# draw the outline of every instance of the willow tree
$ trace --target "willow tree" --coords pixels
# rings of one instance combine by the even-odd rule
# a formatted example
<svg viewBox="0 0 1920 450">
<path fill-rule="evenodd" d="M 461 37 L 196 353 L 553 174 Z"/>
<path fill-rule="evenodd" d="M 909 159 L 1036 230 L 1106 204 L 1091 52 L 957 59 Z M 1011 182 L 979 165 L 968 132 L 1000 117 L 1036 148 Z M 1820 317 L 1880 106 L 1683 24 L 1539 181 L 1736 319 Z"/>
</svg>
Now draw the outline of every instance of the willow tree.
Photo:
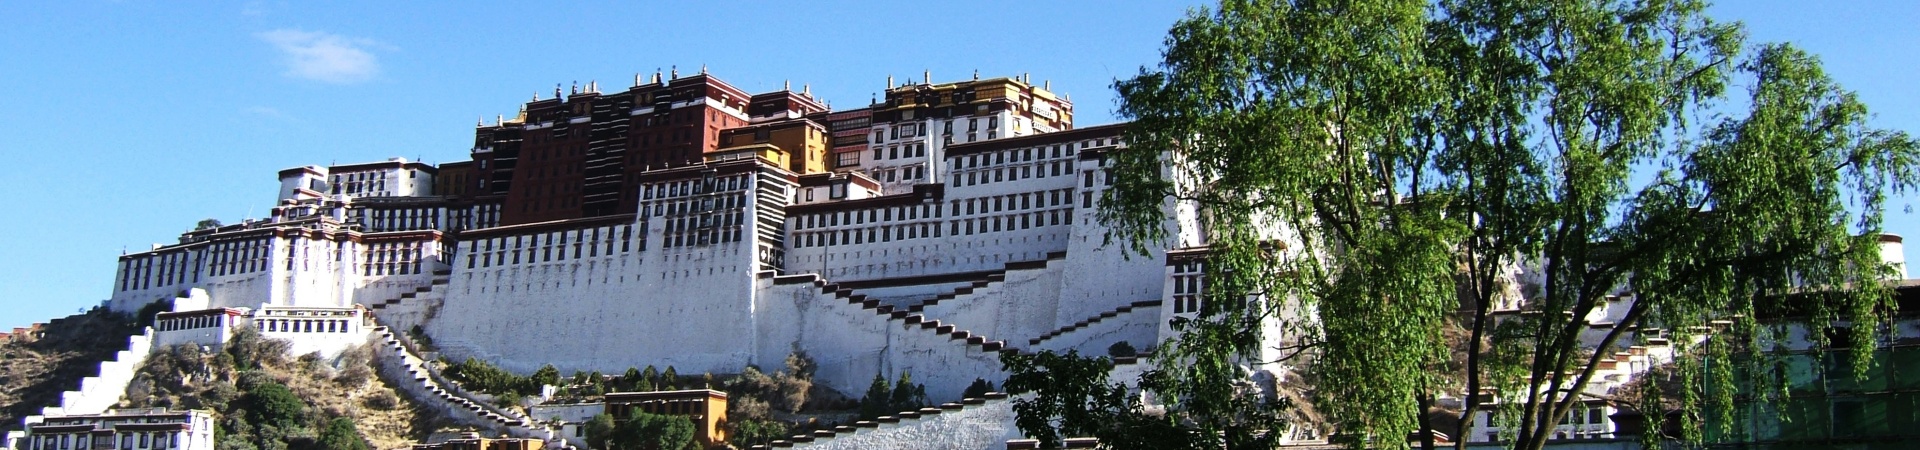
<svg viewBox="0 0 1920 450">
<path fill-rule="evenodd" d="M 1687 0 L 1447 0 L 1225 1 L 1215 10 L 1195 11 L 1171 29 L 1161 63 L 1117 84 L 1130 147 L 1107 155 L 1115 186 L 1102 196 L 1100 218 L 1140 250 L 1165 243 L 1169 201 L 1195 204 L 1207 239 L 1206 301 L 1195 319 L 1180 319 L 1143 386 L 1157 392 L 1180 422 L 1235 448 L 1234 426 L 1284 414 L 1271 402 L 1249 401 L 1239 383 L 1264 349 L 1261 323 L 1285 322 L 1286 339 L 1312 358 L 1313 402 L 1355 444 L 1395 442 L 1417 428 L 1427 400 L 1441 393 L 1464 395 L 1469 420 L 1483 390 L 1500 387 L 1519 448 L 1540 448 L 1579 397 L 1605 352 L 1579 345 L 1588 317 L 1613 294 L 1634 300 L 1598 349 L 1646 338 L 1626 332 L 1640 326 L 1670 330 L 1683 348 L 1694 325 L 1784 307 L 1788 292 L 1815 292 L 1814 321 L 1883 322 L 1890 308 L 1875 244 L 1884 198 L 1914 181 L 1915 145 L 1902 133 L 1869 129 L 1861 103 L 1821 75 L 1816 59 L 1785 46 L 1744 47 L 1740 27 L 1707 19 L 1703 2 Z M 1496 322 L 1489 313 L 1516 267 L 1531 267 L 1539 284 L 1525 291 L 1526 318 Z M 1469 329 L 1460 373 L 1437 373 L 1451 355 L 1443 328 Z M 1682 395 L 1686 409 L 1729 405 L 1724 387 L 1717 398 Z M 1749 80 L 1750 97 L 1728 103 L 1727 85 L 1734 79 Z M 1870 343 L 1875 326 L 1854 326 L 1850 340 Z M 1734 330 L 1756 343 L 1766 328 L 1743 324 Z M 1681 377 L 1714 375 L 1682 363 Z M 1745 114 L 1726 114 L 1729 103 L 1745 103 Z M 1453 432 L 1464 445 L 1471 419 Z M 1855 345 L 1862 364 L 1871 346 Z M 1295 320 L 1288 307 L 1311 312 Z"/>
</svg>

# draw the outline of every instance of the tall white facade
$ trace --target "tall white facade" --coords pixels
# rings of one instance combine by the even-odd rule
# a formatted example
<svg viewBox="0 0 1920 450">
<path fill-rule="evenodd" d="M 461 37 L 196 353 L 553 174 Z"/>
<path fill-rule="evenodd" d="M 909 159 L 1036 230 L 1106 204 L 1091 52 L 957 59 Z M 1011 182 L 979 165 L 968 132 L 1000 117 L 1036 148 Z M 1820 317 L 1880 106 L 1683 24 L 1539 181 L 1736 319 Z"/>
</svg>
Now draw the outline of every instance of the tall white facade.
<svg viewBox="0 0 1920 450">
<path fill-rule="evenodd" d="M 1180 239 L 1141 256 L 1109 243 L 1094 214 L 1101 191 L 1109 186 L 1103 154 L 1123 146 L 1120 125 L 947 145 L 927 142 L 915 136 L 881 141 L 875 148 L 939 145 L 932 153 L 911 152 L 928 173 L 910 179 L 876 180 L 865 174 L 796 174 L 762 160 L 735 160 L 645 173 L 635 214 L 462 230 L 447 228 L 443 213 L 376 215 L 371 205 L 411 204 L 429 210 L 431 191 L 385 191 L 399 175 L 332 178 L 350 172 L 309 167 L 282 171 L 282 203 L 273 219 L 186 233 L 180 243 L 122 257 L 111 307 L 125 312 L 199 288 L 214 312 L 170 315 L 162 325 L 168 332 L 204 330 L 244 318 L 272 332 L 327 333 L 328 325 L 284 324 L 267 312 L 364 309 L 394 327 L 420 325 L 449 358 L 477 357 L 523 373 L 551 363 L 563 372 L 673 366 L 681 373 L 736 373 L 749 364 L 778 365 L 790 352 L 805 351 L 819 364 L 818 381 L 843 392 L 858 392 L 874 376 L 911 372 L 936 399 L 954 399 L 975 377 L 999 381 L 1001 351 L 1072 349 L 1099 355 L 1120 341 L 1146 351 L 1164 338 L 1172 277 L 1168 250 L 1199 246 L 1188 208 L 1169 207 L 1178 217 L 1166 224 Z M 334 186 L 370 180 L 377 195 L 333 194 Z M 978 131 L 1013 129 L 980 115 Z M 413 163 L 392 162 L 399 172 Z"/>
</svg>

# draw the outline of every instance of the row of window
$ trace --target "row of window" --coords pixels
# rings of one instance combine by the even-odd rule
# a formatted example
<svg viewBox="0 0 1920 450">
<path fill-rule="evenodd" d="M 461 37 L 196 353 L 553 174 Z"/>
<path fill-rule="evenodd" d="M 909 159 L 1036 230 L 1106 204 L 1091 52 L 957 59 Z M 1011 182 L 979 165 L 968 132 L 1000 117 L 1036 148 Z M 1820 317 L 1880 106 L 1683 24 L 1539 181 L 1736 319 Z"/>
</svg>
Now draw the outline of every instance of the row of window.
<svg viewBox="0 0 1920 450">
<path fill-rule="evenodd" d="M 795 233 L 793 242 L 796 248 L 842 245 L 855 245 L 925 238 L 940 238 L 946 235 L 967 236 L 984 233 L 1025 230 L 1037 227 L 1067 225 L 1073 224 L 1073 209 L 1069 207 L 1034 212 L 959 219 L 947 221 L 944 234 L 939 222 L 876 226 L 864 228 Z"/>
<path fill-rule="evenodd" d="M 521 264 L 524 258 L 525 262 L 543 262 L 569 259 L 568 250 L 572 252 L 572 258 L 593 257 L 615 254 L 615 235 L 613 227 L 598 227 L 589 229 L 547 234 L 543 245 L 540 236 L 521 236 L 490 238 L 469 244 L 465 262 L 468 269 L 490 267 L 494 265 Z M 619 252 L 623 253 L 633 251 L 633 225 L 622 225 L 618 234 Z M 645 250 L 645 237 L 640 236 L 639 250 Z"/>
<path fill-rule="evenodd" d="M 330 333 L 344 333 L 352 331 L 350 320 L 334 319 L 317 320 L 311 319 L 255 319 L 255 326 L 264 332 Z"/>
<path fill-rule="evenodd" d="M 751 184 L 747 175 L 732 176 L 694 180 L 684 180 L 661 183 L 644 184 L 640 188 L 641 199 L 645 200 L 701 194 L 711 191 L 717 192 L 743 190 L 749 189 Z"/>
<path fill-rule="evenodd" d="M 112 437 L 102 437 L 103 443 L 96 443 L 91 435 L 83 433 L 76 434 L 38 435 L 33 437 L 33 442 L 28 444 L 27 449 L 50 450 L 73 450 L 105 448 L 112 448 Z M 148 449 L 171 449 L 180 448 L 180 431 L 170 432 L 118 432 L 120 443 L 119 449 L 130 450 L 137 448 Z M 134 445 L 137 436 L 138 448 Z"/>
</svg>

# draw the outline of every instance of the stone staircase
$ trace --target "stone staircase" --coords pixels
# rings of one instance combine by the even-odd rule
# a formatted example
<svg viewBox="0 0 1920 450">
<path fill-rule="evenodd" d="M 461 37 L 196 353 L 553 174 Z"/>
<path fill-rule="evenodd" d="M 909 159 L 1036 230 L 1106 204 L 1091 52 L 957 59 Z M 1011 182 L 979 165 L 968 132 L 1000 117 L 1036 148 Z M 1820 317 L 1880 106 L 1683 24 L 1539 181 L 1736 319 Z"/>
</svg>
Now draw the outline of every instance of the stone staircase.
<svg viewBox="0 0 1920 450">
<path fill-rule="evenodd" d="M 958 330 L 954 325 L 942 324 L 937 320 L 927 320 L 920 314 L 905 308 L 881 304 L 881 301 L 825 281 L 814 278 L 813 283 L 820 288 L 822 295 L 831 295 L 839 299 L 844 299 L 848 305 L 857 305 L 863 309 L 890 321 L 897 321 L 905 325 L 918 325 L 919 329 L 946 336 L 953 340 L 959 340 L 987 352 L 1006 351 L 1014 351 L 1004 341 L 992 340 L 982 335 L 977 335 L 965 330 Z"/>
<path fill-rule="evenodd" d="M 879 417 L 869 421 L 863 420 L 850 425 L 841 425 L 830 429 L 816 430 L 810 433 L 794 435 L 787 439 L 773 441 L 766 444 L 754 445 L 748 448 L 756 450 L 775 448 L 828 448 L 835 447 L 834 439 L 874 433 L 881 431 L 915 426 L 920 422 L 931 420 L 943 414 L 951 414 L 993 406 L 999 406 L 1007 402 L 1008 395 L 1000 392 L 989 392 L 978 398 L 965 398 L 958 402 L 945 403 L 937 406 L 904 411 L 891 415 Z"/>
<path fill-rule="evenodd" d="M 1007 263 L 1003 269 L 991 272 L 980 278 L 973 281 L 970 285 L 957 288 L 949 293 L 939 295 L 934 298 L 912 304 L 906 305 L 906 309 L 913 312 L 922 312 L 926 309 L 938 305 L 944 301 L 957 300 L 1005 281 L 1007 272 L 1015 270 L 1028 270 L 1044 268 L 1053 262 L 1065 259 L 1067 252 L 1049 252 L 1043 260 Z"/>
<path fill-rule="evenodd" d="M 888 416 L 882 416 L 870 421 L 858 421 L 851 425 L 842 425 L 805 434 L 798 434 L 785 439 L 748 447 L 755 450 L 778 448 L 810 448 L 823 450 L 845 448 L 896 448 L 905 443 L 896 441 L 892 445 L 876 446 L 871 442 L 860 442 L 843 445 L 835 439 L 846 439 L 914 426 L 936 419 L 942 415 L 952 415 L 984 408 L 1005 407 L 1009 416 L 1007 422 L 1011 423 L 1011 407 L 1008 394 L 1000 392 L 990 392 L 976 398 L 964 398 L 958 402 L 945 403 L 937 406 L 904 411 Z M 1114 374 L 1122 376 L 1137 376 L 1137 372 L 1142 369 L 1138 364 L 1151 358 L 1151 353 L 1143 353 L 1135 356 L 1110 358 Z M 915 442 L 924 445 L 936 445 L 929 442 Z M 1018 351 L 1011 348 L 1002 351 Z"/>
<path fill-rule="evenodd" d="M 515 437 L 551 440 L 556 437 L 553 431 L 537 425 L 528 417 L 474 400 L 471 395 L 429 368 L 426 361 L 411 352 L 403 342 L 403 338 L 384 325 L 376 325 L 374 334 L 385 349 L 379 355 L 398 370 L 391 374 L 395 379 L 389 381 L 424 402 L 437 402 L 449 417 L 497 432 L 503 432 Z"/>
<path fill-rule="evenodd" d="M 1059 336 L 1083 329 L 1108 319 L 1114 318 L 1124 314 L 1128 314 L 1138 309 L 1162 307 L 1163 301 L 1159 300 L 1147 300 L 1145 301 L 1138 301 L 1107 311 L 1072 324 L 1043 334 L 1028 341 L 1028 346 L 1038 346 L 1042 343 Z"/>
<path fill-rule="evenodd" d="M 389 307 L 398 305 L 407 301 L 424 295 L 433 290 L 449 284 L 452 270 L 436 270 L 429 285 L 417 288 L 410 292 L 404 293 L 396 297 L 367 305 L 370 310 L 376 312 L 381 311 Z"/>
</svg>

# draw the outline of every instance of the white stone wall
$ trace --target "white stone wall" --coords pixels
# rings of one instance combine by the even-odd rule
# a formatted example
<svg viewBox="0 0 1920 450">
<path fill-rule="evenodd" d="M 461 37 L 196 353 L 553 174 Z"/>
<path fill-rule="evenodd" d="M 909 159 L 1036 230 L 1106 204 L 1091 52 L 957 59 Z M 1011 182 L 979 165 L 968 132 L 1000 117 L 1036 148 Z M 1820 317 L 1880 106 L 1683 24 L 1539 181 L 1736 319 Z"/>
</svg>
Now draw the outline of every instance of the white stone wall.
<svg viewBox="0 0 1920 450">
<path fill-rule="evenodd" d="M 130 336 L 126 349 L 116 353 L 113 359 L 99 363 L 98 375 L 82 379 L 78 389 L 62 392 L 58 404 L 41 409 L 41 416 L 88 414 L 100 414 L 118 403 L 125 392 L 127 386 L 153 349 L 154 333 L 153 328 L 145 328 L 141 334 Z"/>
<path fill-rule="evenodd" d="M 764 280 L 755 306 L 762 318 L 756 334 L 758 343 L 756 363 L 764 367 L 778 364 L 794 349 L 805 350 L 817 365 L 815 380 L 846 395 L 861 394 L 877 373 L 891 380 L 908 371 L 916 383 L 925 385 L 929 398 L 937 402 L 957 400 L 964 388 L 976 378 L 1003 380 L 997 353 L 921 326 L 880 314 L 832 294 L 824 294 L 812 283 L 775 285 Z"/>
<path fill-rule="evenodd" d="M 921 314 L 929 320 L 937 320 L 998 339 L 1004 339 L 1017 346 L 1056 328 L 1056 304 L 1062 284 L 1062 261 L 1048 261 L 1048 266 L 1036 269 L 1012 270 L 1005 272 L 1004 279 L 989 284 L 972 292 L 925 307 Z"/>
<path fill-rule="evenodd" d="M 252 308 L 264 305 L 312 307 L 341 307 L 384 300 L 429 284 L 435 271 L 446 269 L 446 248 L 437 232 L 368 233 L 354 240 L 343 232 L 312 234 L 309 229 L 289 224 L 223 233 L 204 240 L 122 257 L 114 293 L 107 305 L 117 312 L 133 312 L 151 302 L 172 297 L 196 288 L 207 290 L 210 307 Z"/>
<path fill-rule="evenodd" d="M 752 242 L 733 242 L 710 246 L 640 251 L 597 257 L 500 266 L 454 274 L 449 296 L 437 317 L 425 327 L 444 352 L 457 359 L 471 356 L 491 360 L 508 369 L 525 373 L 550 362 L 563 371 L 588 370 L 614 371 L 651 364 L 662 367 L 673 364 L 681 373 L 736 372 L 748 362 L 751 345 L 754 252 Z M 650 242 L 658 242 L 662 230 L 657 225 L 648 231 Z"/>
<path fill-rule="evenodd" d="M 1033 351 L 1052 351 L 1062 353 L 1076 349 L 1081 355 L 1107 356 L 1107 349 L 1117 342 L 1127 342 L 1138 351 L 1145 351 L 1160 344 L 1160 306 L 1133 307 L 1129 312 L 1118 313 L 1111 317 L 1092 321 L 1086 326 L 1073 328 L 1069 331 L 1045 338 L 1037 344 L 1031 344 L 1026 349 Z"/>
<path fill-rule="evenodd" d="M 820 450 L 859 449 L 932 449 L 955 450 L 1005 450 L 1007 440 L 1022 438 L 1014 421 L 1016 417 L 1009 401 L 1002 399 L 979 405 L 967 405 L 964 409 L 943 411 L 939 414 L 925 415 L 917 419 L 906 419 L 896 423 L 884 423 L 875 428 L 861 428 L 851 434 L 843 433 L 830 439 L 796 444 L 791 448 Z"/>
</svg>

